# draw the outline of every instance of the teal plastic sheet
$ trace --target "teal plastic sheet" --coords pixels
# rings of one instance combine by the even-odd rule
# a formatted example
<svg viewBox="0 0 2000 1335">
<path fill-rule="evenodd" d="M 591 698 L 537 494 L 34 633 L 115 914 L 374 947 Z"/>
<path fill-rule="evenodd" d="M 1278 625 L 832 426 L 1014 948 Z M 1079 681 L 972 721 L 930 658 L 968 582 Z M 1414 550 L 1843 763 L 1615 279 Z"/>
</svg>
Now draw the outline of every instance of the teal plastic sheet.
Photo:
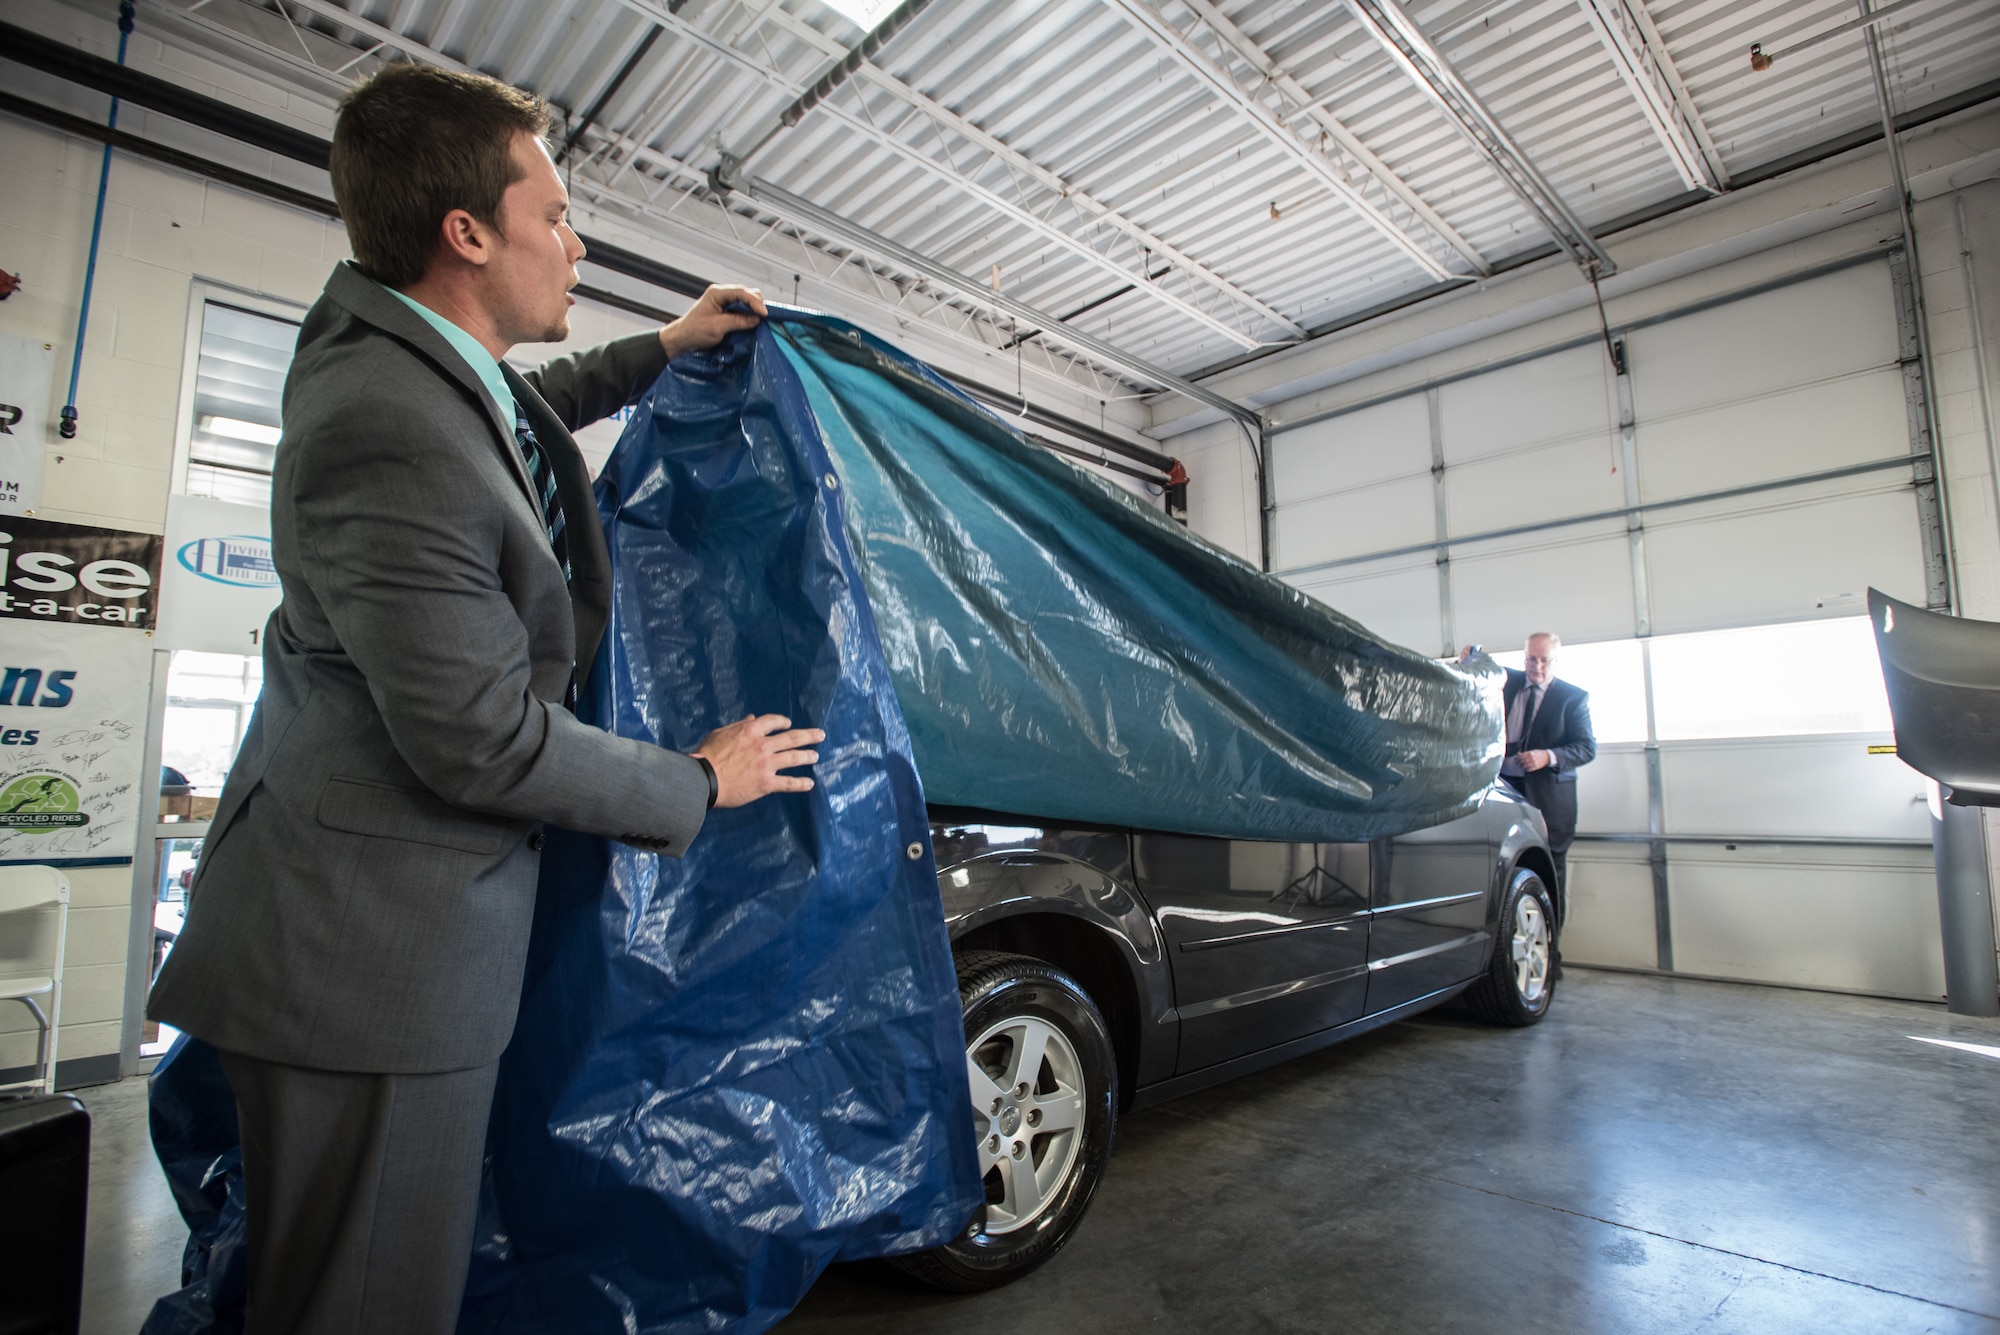
<svg viewBox="0 0 2000 1335">
<path fill-rule="evenodd" d="M 1120 487 L 1037 446 L 913 359 L 842 321 L 818 317 L 774 321 L 777 342 L 801 382 L 842 483 L 845 520 L 929 800 L 1041 817 L 1252 839 L 1353 841 L 1396 833 L 1462 815 L 1496 774 L 1502 750 L 1501 673 L 1489 663 L 1467 672 L 1384 642 L 1355 622 L 1190 533 Z"/>
</svg>

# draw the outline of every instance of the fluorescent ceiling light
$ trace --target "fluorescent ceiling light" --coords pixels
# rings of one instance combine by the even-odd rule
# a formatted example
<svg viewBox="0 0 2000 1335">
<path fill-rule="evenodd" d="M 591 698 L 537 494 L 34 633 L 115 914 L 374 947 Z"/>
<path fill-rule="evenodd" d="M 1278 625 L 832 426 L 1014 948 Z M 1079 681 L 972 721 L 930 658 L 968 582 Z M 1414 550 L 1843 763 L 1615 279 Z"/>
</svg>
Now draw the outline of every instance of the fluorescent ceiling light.
<svg viewBox="0 0 2000 1335">
<path fill-rule="evenodd" d="M 871 31 L 897 4 L 900 0 L 822 0 L 828 7 L 848 18 L 865 32 Z"/>
<path fill-rule="evenodd" d="M 279 427 L 222 416 L 204 416 L 199 425 L 201 430 L 208 434 L 274 447 L 279 441 L 281 432 Z"/>
</svg>

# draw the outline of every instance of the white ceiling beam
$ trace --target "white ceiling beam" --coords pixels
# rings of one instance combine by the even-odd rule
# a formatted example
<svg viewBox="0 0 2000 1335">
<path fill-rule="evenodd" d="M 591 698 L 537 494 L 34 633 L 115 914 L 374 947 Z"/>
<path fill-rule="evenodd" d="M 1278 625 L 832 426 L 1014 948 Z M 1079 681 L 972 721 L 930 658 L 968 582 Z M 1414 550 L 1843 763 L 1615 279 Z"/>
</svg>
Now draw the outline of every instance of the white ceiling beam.
<svg viewBox="0 0 2000 1335">
<path fill-rule="evenodd" d="M 1088 220 L 1116 231 L 1229 300 L 1248 309 L 1294 338 L 1305 336 L 1303 327 L 1247 290 L 1214 271 L 1161 236 L 1140 225 L 919 90 L 870 63 L 859 71 L 860 77 L 976 145 L 1087 216 Z"/>
<path fill-rule="evenodd" d="M 974 178 L 940 165 L 932 156 L 828 102 L 815 109 L 851 131 L 932 174 L 938 176 L 1045 241 L 1052 242 L 1105 273 L 1126 283 L 1249 350 L 1266 345 L 1266 341 L 1157 283 L 1142 266 L 1134 268 L 1053 224 Z M 1295 337 L 1304 332 L 1285 321 Z"/>
<path fill-rule="evenodd" d="M 817 109 L 841 119 L 848 128 L 897 153 L 916 157 L 926 168 L 1036 232 L 1057 242 L 1249 349 L 1271 343 L 1170 290 L 1148 273 L 1144 261 L 1133 267 L 1104 252 L 1077 233 L 1034 211 L 1034 206 L 1066 208 L 1087 229 L 1099 225 L 1123 235 L 1208 289 L 1280 330 L 1285 339 L 1303 338 L 1306 330 L 1289 317 L 1054 172 L 876 64 L 867 61 L 857 69 L 857 80 L 887 93 L 1008 168 L 1042 187 L 1050 197 L 1039 200 L 1011 199 L 983 183 L 976 172 L 960 170 L 823 101 Z M 846 52 L 837 41 L 779 7 L 759 16 L 832 56 Z"/>
<path fill-rule="evenodd" d="M 310 11 L 370 40 L 379 45 L 386 45 L 415 57 L 424 63 L 461 72 L 476 72 L 461 61 L 423 43 L 363 17 L 330 0 L 288 0 L 294 7 Z"/>
<path fill-rule="evenodd" d="M 1305 329 L 1284 314 L 1175 246 L 976 124 L 873 62 L 864 63 L 857 72 L 858 79 L 886 92 L 1045 188 L 1048 192 L 1086 215 L 1090 221 L 1102 224 L 1126 236 L 1213 290 L 1244 306 L 1295 338 L 1305 336 Z M 831 53 L 839 44 L 781 7 L 772 7 L 758 16 Z"/>
<path fill-rule="evenodd" d="M 1560 249 L 1597 278 L 1615 272 L 1615 264 L 1594 235 L 1555 190 L 1397 0 L 1346 0 L 1348 9 L 1402 71 L 1431 99 L 1460 133 L 1542 223 Z"/>
<path fill-rule="evenodd" d="M 1721 193 L 1729 179 L 1706 129 L 1642 0 L 1578 0 L 1619 73 L 1687 189 Z"/>
<path fill-rule="evenodd" d="M 1344 202 L 1403 253 L 1438 281 L 1456 277 L 1444 261 L 1344 178 L 1333 163 L 1291 129 L 1280 116 L 1237 84 L 1234 78 L 1144 0 L 1108 0 L 1209 91 L 1250 119 L 1270 142 L 1312 178 Z"/>
<path fill-rule="evenodd" d="M 1400 220 L 1413 234 L 1426 227 L 1484 277 L 1492 269 L 1484 257 L 1411 187 L 1281 65 L 1208 0 L 1181 0 L 1253 69 L 1353 160 L 1352 164 L 1339 163 L 1345 175 L 1372 180 L 1415 218 Z M 1393 212 L 1392 204 L 1384 212 Z"/>
</svg>

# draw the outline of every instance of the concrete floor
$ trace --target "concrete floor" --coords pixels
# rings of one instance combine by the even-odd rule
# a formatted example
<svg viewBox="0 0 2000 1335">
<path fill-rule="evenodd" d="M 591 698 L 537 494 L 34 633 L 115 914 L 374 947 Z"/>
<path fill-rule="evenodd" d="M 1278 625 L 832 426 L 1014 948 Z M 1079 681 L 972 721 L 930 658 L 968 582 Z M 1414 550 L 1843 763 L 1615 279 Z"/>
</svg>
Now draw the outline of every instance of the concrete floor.
<svg viewBox="0 0 2000 1335">
<path fill-rule="evenodd" d="M 1019 1285 L 969 1299 L 915 1291 L 874 1265 L 835 1268 L 780 1329 L 786 1335 L 844 1332 L 1278 1332 L 1808 1332 L 2000 1331 L 2000 1060 L 1913 1041 L 1912 1034 L 2000 1048 L 2000 1022 L 1952 1017 L 1937 1006 L 1570 969 L 1551 1019 L 1532 1031 L 1494 1031 L 1453 1013 L 1424 1017 L 1126 1120 L 1105 1186 L 1077 1238 L 1051 1263 Z M 153 1294 L 174 1284 L 182 1231 L 145 1143 L 142 1083 L 133 1080 L 87 1094 L 96 1121 L 85 1333 L 135 1331 Z"/>
</svg>

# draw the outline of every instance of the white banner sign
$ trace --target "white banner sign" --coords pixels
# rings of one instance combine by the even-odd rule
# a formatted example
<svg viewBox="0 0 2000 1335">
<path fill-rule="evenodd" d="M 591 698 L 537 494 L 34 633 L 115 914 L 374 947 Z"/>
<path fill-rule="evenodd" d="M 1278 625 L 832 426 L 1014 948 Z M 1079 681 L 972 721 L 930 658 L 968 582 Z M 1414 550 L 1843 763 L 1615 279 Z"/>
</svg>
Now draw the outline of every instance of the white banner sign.
<svg viewBox="0 0 2000 1335">
<path fill-rule="evenodd" d="M 157 809 L 157 774 L 150 783 L 141 773 L 154 642 L 146 636 L 112 628 L 9 620 L 0 650 L 0 862 L 60 858 L 134 856 L 138 826 L 148 801 Z"/>
<path fill-rule="evenodd" d="M 280 601 L 280 588 L 271 555 L 269 516 L 266 508 L 179 495 L 169 498 L 157 647 L 237 654 L 258 654 L 266 621 Z"/>
<path fill-rule="evenodd" d="M 39 506 L 54 372 L 54 352 L 51 344 L 15 336 L 0 336 L 0 515 L 33 515 Z"/>
</svg>

